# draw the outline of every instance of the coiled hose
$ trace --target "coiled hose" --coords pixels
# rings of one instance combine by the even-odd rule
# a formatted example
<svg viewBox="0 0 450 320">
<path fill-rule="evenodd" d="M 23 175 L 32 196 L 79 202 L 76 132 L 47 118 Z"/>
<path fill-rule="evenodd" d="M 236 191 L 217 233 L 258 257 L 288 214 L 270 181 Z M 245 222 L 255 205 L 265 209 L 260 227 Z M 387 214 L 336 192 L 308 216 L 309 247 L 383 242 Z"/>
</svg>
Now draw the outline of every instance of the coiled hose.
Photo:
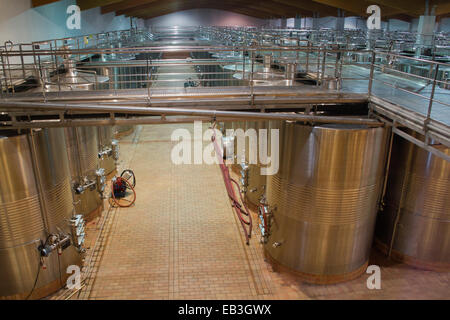
<svg viewBox="0 0 450 320">
<path fill-rule="evenodd" d="M 131 170 L 127 169 L 122 172 L 121 176 L 116 178 L 116 181 L 111 181 L 112 199 L 116 206 L 124 208 L 132 206 L 135 203 L 136 199 L 136 192 L 134 188 L 135 186 L 136 181 L 134 177 L 134 173 Z M 120 201 L 116 199 L 114 192 L 114 183 L 116 182 L 120 182 L 125 183 L 128 189 L 132 190 L 133 194 L 133 199 L 130 201 L 126 199 L 122 199 L 128 202 L 129 203 L 125 204 L 120 203 Z M 127 179 L 123 177 L 124 173 L 126 173 L 127 172 L 131 172 L 131 177 L 133 177 L 133 184 Z"/>
</svg>

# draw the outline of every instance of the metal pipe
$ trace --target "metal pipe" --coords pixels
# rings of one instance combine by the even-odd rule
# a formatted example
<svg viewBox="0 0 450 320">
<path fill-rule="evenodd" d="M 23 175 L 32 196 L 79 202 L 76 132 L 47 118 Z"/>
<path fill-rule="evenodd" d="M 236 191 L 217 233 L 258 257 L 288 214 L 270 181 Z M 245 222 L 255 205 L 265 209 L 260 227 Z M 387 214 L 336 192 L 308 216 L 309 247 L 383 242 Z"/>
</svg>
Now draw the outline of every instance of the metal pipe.
<svg viewBox="0 0 450 320">
<path fill-rule="evenodd" d="M 32 164 L 33 170 L 35 174 L 36 180 L 36 186 L 38 191 L 38 195 L 41 209 L 41 214 L 44 228 L 49 236 L 50 233 L 48 215 L 49 214 L 44 194 L 45 189 L 42 183 L 42 178 L 39 166 L 38 164 L 37 151 L 35 140 L 36 133 L 31 129 L 30 132 L 27 136 L 29 144 L 31 148 L 30 149 Z"/>
<path fill-rule="evenodd" d="M 305 121 L 309 122 L 326 123 L 334 123 L 361 124 L 377 126 L 384 126 L 378 120 L 366 118 L 338 117 L 334 116 L 320 116 L 299 114 L 283 113 L 268 113 L 248 112 L 230 111 L 212 110 L 173 108 L 145 107 L 114 106 L 108 105 L 71 104 L 49 103 L 18 102 L 0 102 L 0 107 L 9 107 L 25 109 L 35 109 L 47 111 L 75 111 L 127 113 L 149 115 L 178 115 L 201 116 L 217 118 L 225 117 L 229 117 L 241 119 L 280 120 Z"/>
</svg>

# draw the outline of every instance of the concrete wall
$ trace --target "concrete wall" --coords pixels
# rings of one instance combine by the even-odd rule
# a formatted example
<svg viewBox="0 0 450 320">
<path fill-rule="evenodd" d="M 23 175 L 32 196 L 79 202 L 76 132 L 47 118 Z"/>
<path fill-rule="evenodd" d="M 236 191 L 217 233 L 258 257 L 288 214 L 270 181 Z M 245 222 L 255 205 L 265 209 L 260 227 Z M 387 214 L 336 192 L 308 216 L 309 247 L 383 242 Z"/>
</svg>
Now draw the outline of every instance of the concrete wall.
<svg viewBox="0 0 450 320">
<path fill-rule="evenodd" d="M 265 20 L 256 18 L 221 10 L 209 9 L 193 9 L 173 13 L 161 16 L 146 20 L 145 24 L 149 27 L 152 26 L 262 26 L 268 22 Z"/>
<path fill-rule="evenodd" d="M 439 22 L 438 29 L 439 31 L 448 32 L 450 32 L 450 18 L 444 18 Z"/>
<path fill-rule="evenodd" d="M 124 16 L 116 16 L 112 13 L 101 15 L 99 7 L 81 12 L 81 30 L 69 30 L 66 26 L 66 21 L 69 15 L 66 12 L 68 5 L 76 4 L 76 0 L 64 0 L 35 8 L 31 8 L 31 0 L 0 0 L 0 43 L 10 40 L 15 43 L 20 42 L 27 42 L 43 40 L 95 33 L 114 30 L 130 29 L 130 19 Z M 135 22 L 142 27 L 144 26 L 144 21 L 140 20 Z"/>
</svg>

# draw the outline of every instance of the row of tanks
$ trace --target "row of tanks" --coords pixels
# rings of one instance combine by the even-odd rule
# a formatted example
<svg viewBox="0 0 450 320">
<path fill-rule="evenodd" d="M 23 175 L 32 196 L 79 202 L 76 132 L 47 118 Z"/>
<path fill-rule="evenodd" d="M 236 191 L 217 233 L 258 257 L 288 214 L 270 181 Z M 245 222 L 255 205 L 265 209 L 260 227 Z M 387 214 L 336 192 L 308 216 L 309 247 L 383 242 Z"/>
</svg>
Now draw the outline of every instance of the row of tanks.
<svg viewBox="0 0 450 320">
<path fill-rule="evenodd" d="M 373 243 L 393 259 L 425 270 L 450 271 L 450 220 L 449 211 L 450 163 L 417 146 L 397 135 L 392 135 L 393 142 L 392 153 L 388 152 L 390 132 L 389 128 L 335 124 L 313 125 L 290 121 L 234 121 L 222 123 L 225 154 L 232 153 L 231 169 L 239 176 L 246 203 L 258 212 L 261 237 L 266 257 L 276 269 L 293 273 L 308 282 L 319 284 L 337 283 L 350 280 L 365 272 Z M 253 130 L 268 129 L 267 140 L 259 140 L 258 150 L 263 143 L 271 151 L 270 129 L 279 129 L 279 171 L 272 175 L 261 175 L 261 168 L 265 166 L 260 162 L 249 161 L 249 137 L 241 146 L 235 140 L 233 152 L 228 152 L 230 144 L 238 136 L 226 129 Z M 440 147 L 444 153 L 450 154 L 450 148 Z M 390 153 L 390 167 L 385 166 Z"/>
<path fill-rule="evenodd" d="M 119 157 L 118 138 L 134 133 L 134 126 L 123 125 L 121 126 L 95 126 L 37 129 L 22 131 L 0 131 L 0 172 L 4 177 L 0 189 L 0 264 L 2 268 L 0 275 L 0 299 L 38 299 L 46 296 L 65 286 L 67 278 L 71 275 L 67 271 L 70 266 L 81 267 L 84 253 L 85 225 L 100 214 L 103 209 L 106 181 L 116 173 L 116 167 Z M 147 67 L 134 66 L 114 67 L 114 61 L 128 62 L 137 59 L 151 59 L 155 56 L 137 57 L 133 54 L 121 53 L 117 54 L 113 52 L 90 58 L 90 62 L 81 63 L 66 55 L 57 58 L 58 66 L 54 61 L 42 62 L 36 70 L 35 76 L 37 87 L 30 89 L 31 93 L 47 93 L 63 91 L 86 91 L 91 90 L 133 88 L 147 85 Z M 119 39 L 115 42 L 107 44 L 106 48 L 115 48 L 130 45 L 123 39 Z M 95 62 L 101 66 L 90 66 Z"/>
<path fill-rule="evenodd" d="M 0 299 L 36 299 L 46 296 L 64 286 L 68 276 L 66 271 L 69 266 L 81 266 L 85 233 L 85 223 L 98 216 L 102 210 L 106 179 L 115 173 L 118 156 L 117 140 L 113 139 L 113 130 L 111 126 L 95 127 L 86 127 L 35 129 L 26 132 L 4 131 L 0 132 L 0 172 L 4 178 L 0 188 L 0 263 L 2 270 L 0 277 Z"/>
<path fill-rule="evenodd" d="M 0 263 L 2 270 L 0 277 L 0 299 L 38 299 L 46 296 L 65 286 L 68 275 L 67 271 L 70 266 L 81 267 L 84 250 L 85 223 L 97 217 L 103 209 L 103 198 L 107 179 L 115 174 L 119 154 L 117 137 L 132 133 L 134 126 L 118 126 L 114 128 L 110 126 L 88 126 L 31 130 L 26 132 L 10 131 L 0 133 L 0 156 L 2 164 L 0 170 L 6 180 L 0 189 Z M 37 92 L 78 91 L 109 88 L 110 74 L 97 73 L 77 68 L 77 62 L 65 56 L 62 71 L 51 63 L 44 63 L 38 71 L 36 79 L 39 86 L 31 91 Z"/>
</svg>

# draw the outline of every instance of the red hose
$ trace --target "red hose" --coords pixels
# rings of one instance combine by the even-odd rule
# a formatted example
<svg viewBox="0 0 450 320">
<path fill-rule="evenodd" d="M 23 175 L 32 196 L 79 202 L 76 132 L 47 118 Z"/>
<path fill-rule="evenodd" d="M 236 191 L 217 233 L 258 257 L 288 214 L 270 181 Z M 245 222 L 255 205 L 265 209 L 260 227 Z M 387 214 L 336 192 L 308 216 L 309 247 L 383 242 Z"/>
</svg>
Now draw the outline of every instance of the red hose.
<svg viewBox="0 0 450 320">
<path fill-rule="evenodd" d="M 243 199 L 241 192 L 239 192 L 240 198 L 242 205 L 240 203 L 235 194 L 235 191 L 233 187 L 233 183 L 239 188 L 238 183 L 233 179 L 230 176 L 228 168 L 223 161 L 223 155 L 218 144 L 216 140 L 215 127 L 215 122 L 212 126 L 213 132 L 211 139 L 214 144 L 214 146 L 219 162 L 227 192 L 229 197 L 232 202 L 232 206 L 234 209 L 238 217 L 244 231 L 247 246 L 249 243 L 249 238 L 251 237 L 252 227 L 252 219 L 248 209 Z M 248 217 L 248 221 L 243 218 L 242 214 Z M 248 232 L 246 226 L 250 226 Z"/>
</svg>

